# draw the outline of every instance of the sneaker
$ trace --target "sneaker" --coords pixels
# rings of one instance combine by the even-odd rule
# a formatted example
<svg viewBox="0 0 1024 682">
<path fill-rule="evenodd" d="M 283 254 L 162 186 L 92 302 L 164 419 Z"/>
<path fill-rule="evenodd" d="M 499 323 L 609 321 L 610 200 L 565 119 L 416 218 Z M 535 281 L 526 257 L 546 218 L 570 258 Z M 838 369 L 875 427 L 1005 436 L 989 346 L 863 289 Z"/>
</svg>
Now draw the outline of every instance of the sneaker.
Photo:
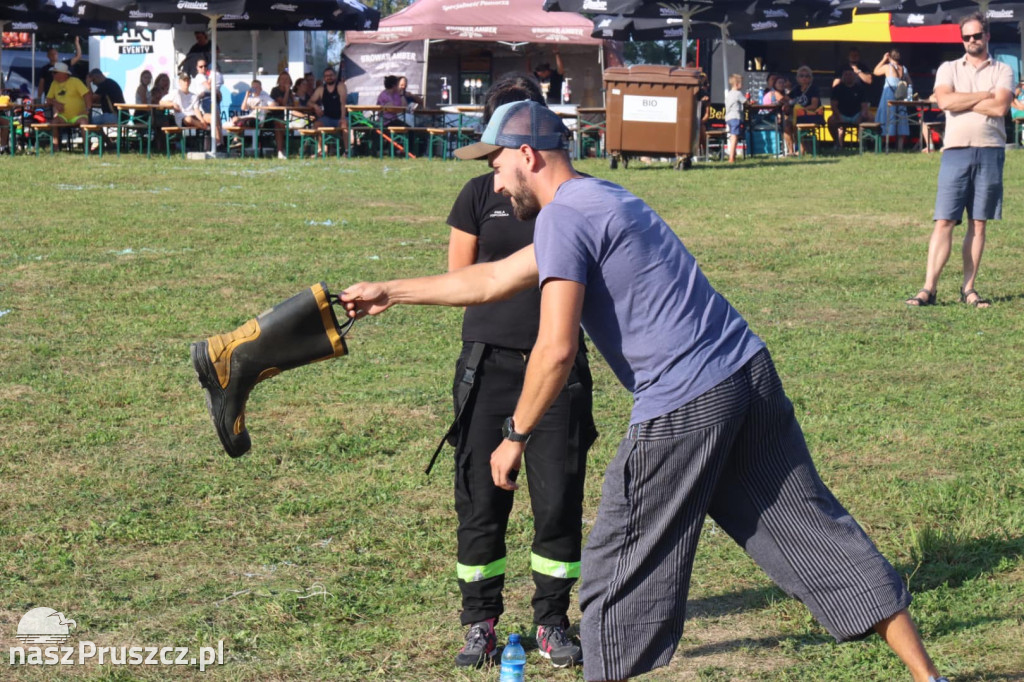
<svg viewBox="0 0 1024 682">
<path fill-rule="evenodd" d="M 555 668 L 564 668 L 579 664 L 582 660 L 582 648 L 568 636 L 569 618 L 564 618 L 562 623 L 558 625 L 538 626 L 536 636 L 539 652 L 542 657 L 549 659 Z"/>
<path fill-rule="evenodd" d="M 459 667 L 470 667 L 479 668 L 487 662 L 491 661 L 496 648 L 496 637 L 494 629 L 495 618 L 472 624 L 465 638 L 465 644 L 455 658 L 455 664 Z"/>
<path fill-rule="evenodd" d="M 283 153 L 285 152 L 278 151 L 277 154 L 277 158 L 280 159 L 287 159 L 287 156 Z"/>
</svg>

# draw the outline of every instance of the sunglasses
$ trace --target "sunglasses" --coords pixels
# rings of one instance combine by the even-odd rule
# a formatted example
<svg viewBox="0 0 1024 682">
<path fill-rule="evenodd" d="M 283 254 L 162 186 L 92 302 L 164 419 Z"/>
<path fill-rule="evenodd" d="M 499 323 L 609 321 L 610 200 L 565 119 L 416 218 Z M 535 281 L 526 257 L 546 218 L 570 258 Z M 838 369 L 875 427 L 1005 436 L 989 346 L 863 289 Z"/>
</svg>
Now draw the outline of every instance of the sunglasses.
<svg viewBox="0 0 1024 682">
<path fill-rule="evenodd" d="M 977 42 L 981 42 L 985 36 L 984 32 L 977 32 L 979 33 L 967 34 L 962 35 L 962 42 L 969 42 L 973 40 Z"/>
</svg>

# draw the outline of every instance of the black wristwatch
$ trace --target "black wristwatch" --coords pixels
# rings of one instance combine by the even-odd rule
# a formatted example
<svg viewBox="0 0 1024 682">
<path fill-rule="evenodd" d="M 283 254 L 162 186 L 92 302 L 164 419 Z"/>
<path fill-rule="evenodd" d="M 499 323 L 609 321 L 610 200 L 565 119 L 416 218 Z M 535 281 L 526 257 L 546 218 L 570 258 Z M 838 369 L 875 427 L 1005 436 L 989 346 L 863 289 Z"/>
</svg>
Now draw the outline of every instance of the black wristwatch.
<svg viewBox="0 0 1024 682">
<path fill-rule="evenodd" d="M 502 435 L 504 439 L 514 442 L 526 444 L 530 438 L 530 434 L 522 434 L 515 431 L 513 419 L 510 415 L 503 423 L 502 428 Z"/>
</svg>

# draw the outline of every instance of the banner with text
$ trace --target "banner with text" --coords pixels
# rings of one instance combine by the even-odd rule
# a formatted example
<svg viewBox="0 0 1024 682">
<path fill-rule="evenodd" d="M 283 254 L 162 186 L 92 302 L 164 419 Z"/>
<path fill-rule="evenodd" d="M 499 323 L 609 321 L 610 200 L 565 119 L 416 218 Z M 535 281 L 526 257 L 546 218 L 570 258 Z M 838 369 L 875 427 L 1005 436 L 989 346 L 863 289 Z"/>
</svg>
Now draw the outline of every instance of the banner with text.
<svg viewBox="0 0 1024 682">
<path fill-rule="evenodd" d="M 358 105 L 376 105 L 377 97 L 384 88 L 383 83 L 386 75 L 404 76 L 408 79 L 408 92 L 419 94 L 424 70 L 424 45 L 423 41 L 389 43 L 347 44 L 342 53 L 343 72 L 346 88 L 351 99 L 354 93 L 358 93 Z"/>
</svg>

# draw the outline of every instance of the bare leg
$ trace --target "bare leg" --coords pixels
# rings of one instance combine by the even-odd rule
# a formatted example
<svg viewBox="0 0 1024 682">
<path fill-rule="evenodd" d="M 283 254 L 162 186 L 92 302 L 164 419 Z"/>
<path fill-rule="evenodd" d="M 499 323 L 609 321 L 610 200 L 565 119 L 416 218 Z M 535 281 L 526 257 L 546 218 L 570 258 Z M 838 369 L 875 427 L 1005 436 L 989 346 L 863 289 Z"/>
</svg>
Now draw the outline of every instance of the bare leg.
<svg viewBox="0 0 1024 682">
<path fill-rule="evenodd" d="M 929 243 L 925 281 L 923 289 L 931 293 L 936 292 L 939 278 L 951 252 L 954 221 L 936 219 Z M 919 292 L 917 296 L 906 301 L 907 305 L 914 306 L 923 305 Z"/>
<path fill-rule="evenodd" d="M 963 269 L 963 291 L 974 288 L 976 275 L 981 262 L 985 241 L 985 234 L 986 220 L 969 220 L 966 234 L 964 238 L 962 247 Z M 967 302 L 970 303 L 979 298 L 973 293 Z M 982 303 L 977 307 L 989 307 L 988 303 Z"/>
<path fill-rule="evenodd" d="M 285 133 L 284 124 L 278 121 L 274 121 L 275 134 L 275 142 L 276 150 L 279 154 L 284 152 L 284 139 Z"/>
<path fill-rule="evenodd" d="M 952 243 L 952 234 L 955 223 L 949 220 L 935 220 L 933 232 L 930 238 L 926 271 L 925 288 L 935 292 L 942 271 L 950 255 Z"/>
<path fill-rule="evenodd" d="M 910 617 L 908 611 L 904 610 L 886 620 L 882 621 L 874 626 L 875 631 L 880 635 L 905 664 L 911 673 L 915 682 L 926 682 L 939 676 L 938 670 L 928 655 L 915 625 Z"/>
</svg>

